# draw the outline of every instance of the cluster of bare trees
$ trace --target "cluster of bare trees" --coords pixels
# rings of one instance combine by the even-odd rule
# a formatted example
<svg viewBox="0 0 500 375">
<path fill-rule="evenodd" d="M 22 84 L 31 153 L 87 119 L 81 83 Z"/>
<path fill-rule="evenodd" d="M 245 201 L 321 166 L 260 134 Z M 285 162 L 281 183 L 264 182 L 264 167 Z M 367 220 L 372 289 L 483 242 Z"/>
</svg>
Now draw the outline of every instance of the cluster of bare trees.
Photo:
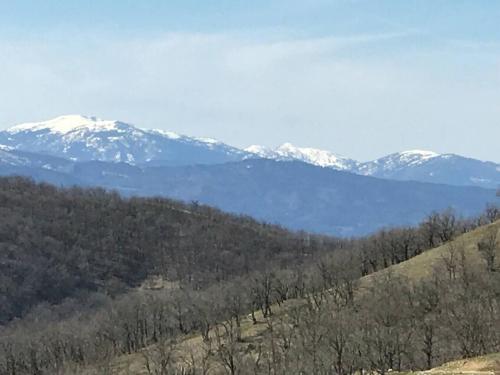
<svg viewBox="0 0 500 375">
<path fill-rule="evenodd" d="M 413 281 L 390 272 L 383 274 L 362 289 L 354 280 L 343 284 L 334 283 L 336 288 L 320 290 L 308 287 L 302 303 L 286 307 L 286 311 L 276 311 L 266 316 L 262 314 L 259 321 L 265 328 L 260 335 L 242 336 L 236 321 L 228 319 L 215 326 L 213 335 L 206 338 L 204 349 L 190 367 L 183 362 L 161 374 L 174 373 L 180 369 L 190 374 L 200 373 L 229 374 L 323 374 L 348 375 L 364 373 L 384 374 L 394 371 L 423 370 L 453 359 L 477 356 L 500 351 L 500 274 L 490 268 L 486 261 L 479 263 L 470 259 L 461 244 L 450 246 L 449 251 L 456 253 L 454 274 L 447 272 L 450 262 L 439 262 L 429 277 Z M 331 283 L 330 273 L 320 272 L 326 286 Z M 355 298 L 338 298 L 338 294 L 348 296 L 353 287 L 356 291 Z M 492 230 L 480 240 L 490 239 Z M 196 363 L 204 365 L 196 368 Z M 497 253 L 500 245 L 497 241 Z"/>
<path fill-rule="evenodd" d="M 200 291 L 196 291 L 188 288 L 153 291 L 138 291 L 112 300 L 103 296 L 93 296 L 94 300 L 102 298 L 106 301 L 96 301 L 100 307 L 68 318 L 53 319 L 51 307 L 40 306 L 22 320 L 13 322 L 0 330 L 0 374 L 31 374 L 60 373 L 70 363 L 82 366 L 98 363 L 106 363 L 118 355 L 135 353 L 152 344 L 165 345 L 178 337 L 194 333 L 200 334 L 204 341 L 209 342 L 213 331 L 222 322 L 229 322 L 236 341 L 241 338 L 241 321 L 247 319 L 246 315 L 252 313 L 256 321 L 254 310 L 257 309 L 267 316 L 272 316 L 272 305 L 285 300 L 299 297 L 299 293 L 306 293 L 300 276 L 283 271 L 275 274 L 265 273 L 255 273 L 250 276 L 220 283 Z M 285 294 L 282 289 L 285 282 L 288 290 Z"/>
<path fill-rule="evenodd" d="M 492 205 L 480 217 L 469 220 L 456 217 L 452 211 L 432 214 L 418 227 L 383 230 L 361 239 L 341 239 L 290 232 L 278 227 L 258 223 L 248 218 L 228 215 L 204 206 L 183 204 L 163 199 L 124 199 L 101 190 L 61 189 L 16 178 L 0 179 L 0 305 L 0 367 L 0 375 L 77 373 L 77 369 L 93 366 L 108 370 L 113 358 L 125 354 L 142 353 L 149 374 L 226 372 L 230 374 L 270 374 L 303 373 L 348 375 L 363 369 L 383 374 L 390 369 L 426 368 L 447 358 L 480 354 L 498 347 L 498 318 L 498 240 L 496 232 L 488 232 L 477 244 L 485 272 L 469 267 L 463 251 L 452 246 L 442 260 L 442 270 L 427 284 L 412 285 L 395 277 L 389 277 L 372 285 L 359 299 L 358 281 L 360 277 L 406 260 L 472 229 L 499 219 L 500 211 Z M 146 278 L 159 275 L 176 287 L 153 290 L 136 289 Z M 191 351 L 177 347 L 181 338 L 198 333 L 202 339 L 202 350 Z M 249 324 L 266 328 L 256 342 L 248 342 L 242 327 Z M 291 299 L 299 302 L 290 307 Z"/>
<path fill-rule="evenodd" d="M 340 251 L 308 267 L 268 272 L 256 272 L 199 290 L 186 288 L 154 291 L 140 291 L 100 304 L 100 308 L 78 316 L 51 321 L 50 309 L 41 307 L 22 321 L 12 323 L 0 332 L 0 374 L 39 374 L 78 373 L 77 368 L 105 368 L 119 355 L 141 352 L 144 359 L 144 366 L 150 374 L 202 373 L 255 374 L 286 374 L 293 373 L 349 375 L 363 371 L 385 374 L 391 370 L 426 369 L 444 361 L 459 357 L 469 357 L 500 350 L 500 275 L 496 258 L 492 268 L 487 256 L 480 263 L 470 262 L 461 244 L 453 242 L 448 244 L 442 258 L 430 277 L 416 283 L 389 272 L 372 280 L 369 285 L 359 285 L 358 257 L 347 251 Z M 477 243 L 477 252 L 484 254 L 484 247 L 494 247 L 496 255 L 499 251 L 498 227 L 491 227 Z M 178 346 L 178 341 L 197 333 L 201 337 L 195 349 Z M 248 338 L 249 326 L 260 327 L 262 333 Z"/>
<path fill-rule="evenodd" d="M 125 199 L 101 189 L 60 189 L 44 184 L 36 184 L 23 178 L 0 178 L 0 324 L 23 316 L 39 303 L 58 304 L 68 298 L 76 298 L 96 291 L 113 296 L 139 285 L 151 275 L 159 275 L 168 280 L 179 281 L 196 289 L 239 275 L 268 268 L 294 266 L 320 253 L 330 253 L 340 246 L 341 240 L 319 236 L 292 233 L 276 226 L 259 223 L 247 217 L 225 214 L 216 209 L 195 204 L 189 205 L 161 198 L 137 198 Z"/>
<path fill-rule="evenodd" d="M 405 260 L 456 235 L 500 216 L 498 209 L 492 206 L 478 220 L 460 220 L 451 211 L 433 214 L 419 227 L 384 230 L 363 239 L 348 240 L 304 233 L 293 233 L 276 226 L 259 223 L 247 217 L 229 215 L 212 208 L 195 204 L 189 205 L 161 198 L 139 198 L 123 199 L 119 195 L 99 189 L 59 189 L 46 184 L 37 184 L 22 178 L 0 178 L 0 286 L 0 324 L 25 315 L 32 307 L 44 302 L 54 304 L 92 292 L 116 295 L 140 284 L 151 275 L 160 275 L 168 280 L 179 281 L 196 289 L 249 272 L 292 267 L 309 262 L 340 249 L 355 249 L 361 259 L 361 272 L 366 274 Z"/>
<path fill-rule="evenodd" d="M 360 258 L 361 271 L 363 275 L 370 273 L 407 260 L 419 254 L 428 249 L 436 247 L 449 241 L 459 235 L 474 229 L 480 226 L 489 224 L 500 219 L 500 211 L 497 206 L 488 205 L 483 214 L 475 218 L 458 218 L 451 209 L 440 213 L 432 213 L 418 226 L 414 228 L 396 228 L 380 231 L 368 237 L 354 240 L 351 245 Z"/>
</svg>

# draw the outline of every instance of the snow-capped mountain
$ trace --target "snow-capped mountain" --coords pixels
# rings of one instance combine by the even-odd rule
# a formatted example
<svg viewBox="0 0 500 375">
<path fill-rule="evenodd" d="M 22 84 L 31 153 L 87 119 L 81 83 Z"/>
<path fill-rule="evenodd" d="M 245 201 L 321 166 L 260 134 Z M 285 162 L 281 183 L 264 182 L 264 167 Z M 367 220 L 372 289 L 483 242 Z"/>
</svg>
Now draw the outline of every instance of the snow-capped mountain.
<svg viewBox="0 0 500 375">
<path fill-rule="evenodd" d="M 17 125 L 0 133 L 0 176 L 20 175 L 61 186 L 97 186 L 118 191 L 124 195 L 163 196 L 213 205 L 228 211 L 250 215 L 271 222 L 279 223 L 293 229 L 303 229 L 333 234 L 352 235 L 368 233 L 380 227 L 415 223 L 430 212 L 452 206 L 460 213 L 469 214 L 481 210 L 486 203 L 495 200 L 495 191 L 481 188 L 496 188 L 500 183 L 500 165 L 449 154 L 442 155 L 427 151 L 414 150 L 389 155 L 371 162 L 362 163 L 321 150 L 285 144 L 275 149 L 255 146 L 242 150 L 211 139 L 202 139 L 184 136 L 161 130 L 146 130 L 118 121 L 106 121 L 91 117 L 75 116 L 63 116 L 49 121 Z M 391 180 L 412 180 L 421 182 L 404 182 Z M 451 186 L 447 185 L 474 185 L 477 187 Z"/>
<path fill-rule="evenodd" d="M 412 150 L 394 153 L 372 161 L 362 162 L 339 156 L 328 151 L 311 148 L 300 148 L 287 143 L 275 149 L 254 145 L 244 149 L 265 159 L 284 160 L 298 160 L 306 163 L 367 176 L 389 179 L 409 181 L 409 180 L 456 185 L 466 185 L 493 188 L 500 186 L 500 165 L 495 163 L 477 160 L 453 154 L 439 154 L 433 151 L 419 150 Z"/>
<path fill-rule="evenodd" d="M 360 164 L 355 173 L 382 178 L 398 180 L 409 180 L 456 185 L 466 185 L 479 186 L 489 188 L 497 188 L 500 184 L 500 165 L 492 162 L 482 161 L 453 154 L 439 154 L 431 151 L 413 150 L 389 155 L 376 160 Z"/>
<path fill-rule="evenodd" d="M 329 151 L 312 148 L 297 147 L 289 143 L 286 143 L 274 149 L 256 145 L 251 146 L 245 149 L 245 151 L 255 154 L 263 158 L 279 160 L 296 160 L 322 167 L 329 167 L 337 170 L 352 171 L 357 167 L 358 163 L 354 160 L 337 155 Z"/>
<path fill-rule="evenodd" d="M 410 150 L 392 154 L 375 160 L 363 163 L 360 163 L 357 170 L 360 174 L 367 175 L 379 175 L 385 172 L 390 173 L 412 167 L 418 166 L 426 163 L 433 158 L 440 157 L 441 155 L 432 151 L 422 150 Z"/>
<path fill-rule="evenodd" d="M 68 165 L 57 158 L 48 163 L 47 158 L 54 157 L 76 162 L 92 161 L 121 162 L 139 166 L 177 166 L 201 164 L 217 164 L 258 158 L 271 159 L 281 161 L 299 161 L 317 166 L 373 177 L 400 180 L 409 180 L 456 185 L 469 185 L 496 189 L 500 184 L 500 165 L 492 162 L 486 162 L 451 154 L 440 154 L 430 151 L 414 150 L 391 154 L 373 161 L 361 162 L 324 150 L 307 147 L 299 147 L 286 143 L 274 149 L 254 145 L 243 150 L 212 139 L 190 137 L 162 130 L 147 130 L 119 121 L 111 121 L 77 115 L 59 117 L 48 121 L 21 124 L 0 132 L 0 163 L 7 166 L 44 168 L 56 171 L 67 169 Z"/>
<path fill-rule="evenodd" d="M 145 130 L 123 122 L 103 120 L 93 117 L 86 117 L 78 115 L 60 116 L 48 121 L 21 124 L 0 132 L 0 144 L 19 150 L 26 150 L 65 158 L 75 161 L 91 161 L 89 160 L 124 162 L 135 165 L 147 163 L 163 165 L 191 164 L 204 163 L 209 164 L 240 160 L 248 156 L 246 152 L 211 139 L 194 138 L 160 130 Z"/>
</svg>

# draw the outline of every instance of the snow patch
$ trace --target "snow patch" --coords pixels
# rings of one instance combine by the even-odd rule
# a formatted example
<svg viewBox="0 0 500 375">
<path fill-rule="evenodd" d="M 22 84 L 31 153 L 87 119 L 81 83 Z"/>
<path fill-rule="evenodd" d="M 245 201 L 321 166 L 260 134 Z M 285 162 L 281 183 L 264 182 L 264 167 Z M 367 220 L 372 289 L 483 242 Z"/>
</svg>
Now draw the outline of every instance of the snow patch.
<svg viewBox="0 0 500 375">
<path fill-rule="evenodd" d="M 264 146 L 256 145 L 252 145 L 248 147 L 243 150 L 247 152 L 263 158 L 278 158 L 279 156 L 275 151 L 270 148 Z"/>
<path fill-rule="evenodd" d="M 434 158 L 439 156 L 441 155 L 437 153 L 432 151 L 424 150 L 407 150 L 409 151 L 404 151 L 398 154 L 401 155 L 402 160 L 403 159 L 413 158 L 412 159 L 418 158 L 421 160 L 426 160 Z"/>
<path fill-rule="evenodd" d="M 297 147 L 290 143 L 285 143 L 275 149 L 272 149 L 257 145 L 251 145 L 244 150 L 264 158 L 280 160 L 297 160 L 318 166 L 331 168 L 341 170 L 350 170 L 358 163 L 355 161 L 335 154 L 329 151 L 319 149 L 304 147 Z"/>
<path fill-rule="evenodd" d="M 211 138 L 200 137 L 196 137 L 192 139 L 194 139 L 198 141 L 209 145 L 213 145 L 220 144 L 221 142 L 215 139 Z"/>
<path fill-rule="evenodd" d="M 96 131 L 117 130 L 118 121 L 114 121 L 102 120 L 95 117 L 87 117 L 79 115 L 67 115 L 65 116 L 61 116 L 51 120 L 40 122 L 31 122 L 17 125 L 8 129 L 7 132 L 14 134 L 27 131 L 34 132 L 42 131 L 46 130 L 52 133 L 61 134 L 65 134 L 81 129 Z"/>
<path fill-rule="evenodd" d="M 174 132 L 164 130 L 160 129 L 155 129 L 151 130 L 143 129 L 144 131 L 153 133 L 157 133 L 166 137 L 170 139 L 181 139 L 182 137 L 182 136 Z"/>
</svg>

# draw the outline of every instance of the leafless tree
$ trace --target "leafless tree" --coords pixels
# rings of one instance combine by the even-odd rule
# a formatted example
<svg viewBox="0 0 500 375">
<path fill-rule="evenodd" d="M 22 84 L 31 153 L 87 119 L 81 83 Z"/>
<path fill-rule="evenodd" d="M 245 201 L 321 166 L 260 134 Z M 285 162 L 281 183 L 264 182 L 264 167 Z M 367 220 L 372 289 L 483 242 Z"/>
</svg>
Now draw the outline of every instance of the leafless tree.
<svg viewBox="0 0 500 375">
<path fill-rule="evenodd" d="M 485 261 L 488 271 L 492 272 L 496 271 L 496 258 L 499 246 L 500 247 L 498 239 L 498 229 L 495 227 L 491 227 L 487 229 L 487 230 L 482 239 L 477 244 L 479 252 Z"/>
</svg>

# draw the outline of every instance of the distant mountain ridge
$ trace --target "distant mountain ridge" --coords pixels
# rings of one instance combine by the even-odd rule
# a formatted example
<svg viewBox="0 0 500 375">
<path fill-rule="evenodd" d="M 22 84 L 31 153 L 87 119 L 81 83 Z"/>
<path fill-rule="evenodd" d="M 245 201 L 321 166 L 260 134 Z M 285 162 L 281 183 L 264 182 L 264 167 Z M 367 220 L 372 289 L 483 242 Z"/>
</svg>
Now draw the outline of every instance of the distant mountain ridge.
<svg viewBox="0 0 500 375">
<path fill-rule="evenodd" d="M 500 164 L 465 157 L 453 154 L 439 154 L 432 151 L 422 150 L 410 150 L 391 154 L 372 161 L 363 162 L 337 155 L 328 151 L 318 149 L 297 147 L 287 143 L 275 149 L 254 145 L 249 147 L 245 150 L 254 153 L 263 158 L 278 160 L 297 160 L 318 166 L 330 168 L 367 176 L 405 181 L 416 181 L 465 186 L 478 186 L 486 188 L 495 188 L 500 186 Z"/>
<path fill-rule="evenodd" d="M 496 188 L 500 186 L 500 165 L 494 162 L 482 161 L 453 154 L 439 154 L 427 151 L 406 151 L 408 152 L 397 153 L 386 156 L 371 162 L 363 163 L 355 173 L 382 178 L 398 180 L 408 180 L 455 185 L 470 186 L 478 186 L 488 188 Z"/>
<path fill-rule="evenodd" d="M 108 190 L 115 190 L 125 196 L 163 196 L 187 202 L 195 201 L 217 207 L 228 212 L 249 215 L 257 219 L 282 225 L 290 229 L 345 236 L 355 236 L 369 233 L 384 227 L 416 224 L 433 211 L 438 211 L 451 207 L 460 215 L 473 215 L 483 210 L 487 203 L 495 203 L 495 191 L 476 187 L 465 187 L 407 181 L 387 180 L 319 167 L 299 161 L 279 161 L 267 159 L 250 159 L 236 162 L 208 165 L 171 166 L 133 165 L 121 162 L 88 161 L 78 162 L 56 157 L 26 153 L 16 150 L 4 150 L 0 155 L 0 175 L 20 175 L 61 186 L 103 187 Z M 10 154 L 7 158 L 3 153 Z"/>
<path fill-rule="evenodd" d="M 181 166 L 201 164 L 209 165 L 240 161 L 255 158 L 262 158 L 280 161 L 299 161 L 321 167 L 381 178 L 408 181 L 416 181 L 465 186 L 475 186 L 492 189 L 500 186 L 500 164 L 468 158 L 452 154 L 439 154 L 431 151 L 413 150 L 388 155 L 373 161 L 361 162 L 320 149 L 299 147 L 286 143 L 274 149 L 255 145 L 243 150 L 212 139 L 190 137 L 162 130 L 146 130 L 123 122 L 105 120 L 77 115 L 68 115 L 46 121 L 21 124 L 0 132 L 0 144 L 9 149 L 53 156 L 79 162 L 86 161 L 123 162 L 133 165 L 162 166 Z"/>
<path fill-rule="evenodd" d="M 255 145 L 246 148 L 245 151 L 255 154 L 262 158 L 286 161 L 295 160 L 322 167 L 332 168 L 337 170 L 350 171 L 356 170 L 359 163 L 352 159 L 337 155 L 329 151 L 311 148 L 305 148 L 297 147 L 289 143 L 285 143 L 275 149 L 273 149 Z"/>
<path fill-rule="evenodd" d="M 0 143 L 14 149 L 42 153 L 77 161 L 90 161 L 94 160 L 110 162 L 124 162 L 134 165 L 149 163 L 165 164 L 169 165 L 205 163 L 213 164 L 239 160 L 250 155 L 246 152 L 211 139 L 195 138 L 160 130 L 145 130 L 123 122 L 103 120 L 93 117 L 88 117 L 77 115 L 69 115 L 42 122 L 21 124 L 0 132 Z"/>
</svg>

